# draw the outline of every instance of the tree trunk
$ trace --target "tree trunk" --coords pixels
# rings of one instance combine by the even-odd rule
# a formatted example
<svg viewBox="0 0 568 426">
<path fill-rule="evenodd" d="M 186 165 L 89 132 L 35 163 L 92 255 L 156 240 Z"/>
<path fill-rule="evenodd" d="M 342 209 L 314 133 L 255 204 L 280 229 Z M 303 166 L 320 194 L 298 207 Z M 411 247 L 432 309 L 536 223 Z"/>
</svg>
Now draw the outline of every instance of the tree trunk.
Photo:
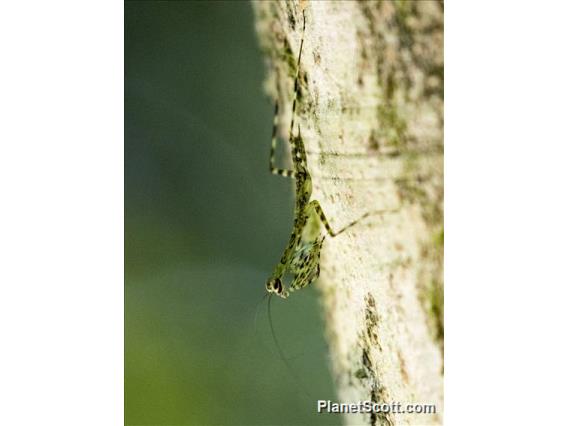
<svg viewBox="0 0 568 426">
<path fill-rule="evenodd" d="M 267 92 L 281 105 L 280 136 L 287 140 L 304 12 L 306 21 L 300 76 L 297 118 L 308 153 L 308 167 L 314 183 L 313 199 L 319 200 L 332 226 L 337 230 L 370 210 L 392 210 L 396 212 L 373 215 L 335 238 L 326 237 L 321 262 L 321 275 L 316 285 L 320 291 L 332 361 L 340 402 L 415 403 L 436 404 L 436 414 L 346 414 L 347 424 L 437 424 L 442 422 L 443 395 L 443 3 L 438 1 L 337 1 L 253 2 L 260 43 L 268 63 Z"/>
</svg>

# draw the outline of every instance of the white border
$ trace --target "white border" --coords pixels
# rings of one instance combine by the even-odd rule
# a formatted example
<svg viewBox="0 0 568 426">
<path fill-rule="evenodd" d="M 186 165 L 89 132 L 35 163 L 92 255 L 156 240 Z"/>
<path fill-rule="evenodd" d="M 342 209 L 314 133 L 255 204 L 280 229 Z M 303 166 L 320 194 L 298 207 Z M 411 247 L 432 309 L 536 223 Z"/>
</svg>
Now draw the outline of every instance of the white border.
<svg viewBox="0 0 568 426">
<path fill-rule="evenodd" d="M 123 423 L 123 8 L 122 2 L 103 1 L 91 2 L 14 2 L 2 2 L 0 9 L 0 225 L 0 402 L 0 424 L 110 425 Z"/>
<path fill-rule="evenodd" d="M 557 1 L 539 2 L 526 1 L 462 2 L 446 1 L 445 32 L 445 165 L 445 229 L 445 321 L 446 425 L 560 424 L 565 421 L 566 390 L 568 350 L 566 339 L 568 303 L 567 245 L 568 239 L 568 136 L 566 124 L 568 119 L 567 3 Z"/>
</svg>

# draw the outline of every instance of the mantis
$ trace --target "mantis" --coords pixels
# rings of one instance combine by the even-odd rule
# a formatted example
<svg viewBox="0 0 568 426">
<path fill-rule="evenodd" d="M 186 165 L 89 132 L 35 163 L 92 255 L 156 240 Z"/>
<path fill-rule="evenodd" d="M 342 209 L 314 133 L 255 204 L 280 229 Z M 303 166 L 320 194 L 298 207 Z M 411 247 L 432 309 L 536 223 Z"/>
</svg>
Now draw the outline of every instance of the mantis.
<svg viewBox="0 0 568 426">
<path fill-rule="evenodd" d="M 365 214 L 338 231 L 333 230 L 319 202 L 312 199 L 312 179 L 308 169 L 306 151 L 299 124 L 297 128 L 297 134 L 294 134 L 294 119 L 299 89 L 300 66 L 303 46 L 306 20 L 303 12 L 303 27 L 297 63 L 297 69 L 294 84 L 294 93 L 292 107 L 292 116 L 289 133 L 289 142 L 291 150 L 293 166 L 291 170 L 278 168 L 275 164 L 275 154 L 277 139 L 278 115 L 278 101 L 275 107 L 269 163 L 269 169 L 272 174 L 295 179 L 295 201 L 293 229 L 288 243 L 281 258 L 266 283 L 266 289 L 269 294 L 275 294 L 285 299 L 291 292 L 306 287 L 317 279 L 320 273 L 320 257 L 323 244 L 326 236 L 335 237 L 375 212 L 370 212 Z M 287 274 L 292 275 L 292 280 L 288 287 L 283 281 Z M 322 223 L 328 235 L 323 235 L 320 231 Z"/>
</svg>

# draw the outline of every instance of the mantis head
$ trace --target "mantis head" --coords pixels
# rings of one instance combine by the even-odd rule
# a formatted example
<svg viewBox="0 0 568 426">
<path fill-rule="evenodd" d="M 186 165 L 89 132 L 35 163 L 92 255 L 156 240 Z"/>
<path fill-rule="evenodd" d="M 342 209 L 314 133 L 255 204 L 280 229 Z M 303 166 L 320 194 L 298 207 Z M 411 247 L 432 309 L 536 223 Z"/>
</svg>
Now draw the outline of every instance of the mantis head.
<svg viewBox="0 0 568 426">
<path fill-rule="evenodd" d="M 288 292 L 284 290 L 284 288 L 281 279 L 277 277 L 273 277 L 268 280 L 266 284 L 266 288 L 269 293 L 273 293 L 283 298 L 287 298 L 288 296 Z"/>
</svg>

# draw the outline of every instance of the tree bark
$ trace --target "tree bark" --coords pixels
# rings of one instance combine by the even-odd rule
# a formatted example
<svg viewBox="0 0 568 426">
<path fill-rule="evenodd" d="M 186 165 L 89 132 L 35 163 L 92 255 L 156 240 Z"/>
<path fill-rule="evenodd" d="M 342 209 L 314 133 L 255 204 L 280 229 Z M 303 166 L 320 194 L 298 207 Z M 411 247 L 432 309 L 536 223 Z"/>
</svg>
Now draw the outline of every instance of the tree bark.
<svg viewBox="0 0 568 426">
<path fill-rule="evenodd" d="M 261 1 L 253 3 L 260 44 L 268 64 L 267 93 L 281 105 L 280 136 L 287 141 L 297 57 L 302 36 L 303 12 L 306 20 L 301 64 L 297 119 L 308 153 L 308 165 L 314 184 L 313 199 L 319 200 L 333 228 L 338 229 L 370 210 L 397 210 L 372 216 L 335 238 L 326 237 L 321 262 L 321 275 L 316 285 L 320 292 L 332 362 L 340 402 L 372 401 L 379 403 L 424 403 L 436 405 L 436 415 L 391 413 L 344 415 L 347 424 L 438 424 L 442 422 L 443 400 L 443 27 L 443 3 L 438 1 L 299 1 Z"/>
</svg>

